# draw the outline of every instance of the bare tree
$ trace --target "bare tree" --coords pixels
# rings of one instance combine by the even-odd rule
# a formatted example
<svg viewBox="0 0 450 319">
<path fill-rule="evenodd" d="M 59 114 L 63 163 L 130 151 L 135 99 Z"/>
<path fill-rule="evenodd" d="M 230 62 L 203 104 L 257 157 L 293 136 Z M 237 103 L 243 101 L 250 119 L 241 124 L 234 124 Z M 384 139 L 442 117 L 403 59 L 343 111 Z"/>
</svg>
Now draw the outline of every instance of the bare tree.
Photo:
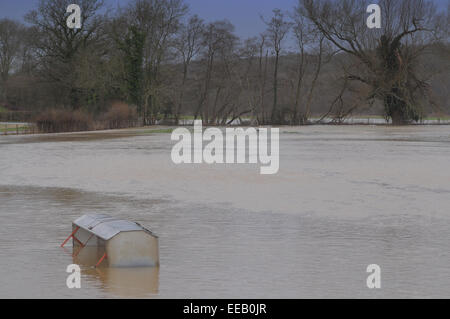
<svg viewBox="0 0 450 319">
<path fill-rule="evenodd" d="M 79 91 L 75 86 L 75 82 L 76 56 L 82 51 L 92 46 L 99 47 L 104 36 L 102 32 L 99 32 L 103 22 L 99 14 L 99 11 L 103 5 L 103 0 L 81 0 L 77 1 L 67 0 L 40 0 L 37 9 L 33 10 L 26 15 L 26 21 L 35 26 L 36 33 L 34 39 L 34 45 L 36 52 L 40 59 L 41 65 L 42 75 L 46 78 L 54 83 L 62 85 L 62 89 L 69 92 L 68 101 L 64 101 L 74 107 L 79 107 Z M 73 3 L 79 4 L 81 9 L 82 28 L 78 29 L 72 29 L 67 26 L 66 20 L 68 16 L 66 11 L 68 6 Z M 59 89 L 57 95 L 63 95 Z M 89 53 L 94 55 L 94 50 Z"/>
<path fill-rule="evenodd" d="M 245 114 L 251 114 L 251 122 L 254 123 L 258 122 L 258 115 L 260 103 L 259 98 L 259 81 L 261 74 L 261 70 L 260 47 L 261 43 L 259 37 L 253 37 L 245 40 L 236 58 L 238 65 L 240 61 L 244 66 L 236 68 L 238 72 L 237 78 L 240 85 L 240 95 L 243 95 L 244 101 L 241 103 L 246 106 L 244 110 L 240 110 L 234 117 L 239 118 Z M 256 63 L 257 65 L 256 73 L 253 69 Z"/>
<path fill-rule="evenodd" d="M 143 95 L 145 115 L 144 113 L 145 123 L 150 124 L 155 123 L 162 106 L 164 98 L 162 92 L 164 92 L 162 76 L 163 63 L 168 61 L 171 56 L 170 53 L 175 36 L 180 26 L 182 17 L 186 15 L 188 9 L 182 0 L 134 0 L 128 7 L 126 11 L 130 25 L 135 25 L 145 35 L 144 60 L 144 84 Z"/>
<path fill-rule="evenodd" d="M 266 33 L 260 33 L 259 40 L 257 44 L 258 48 L 258 66 L 257 77 L 258 91 L 257 96 L 259 100 L 256 104 L 259 104 L 259 115 L 258 122 L 262 124 L 266 123 L 266 118 L 267 118 L 265 106 L 266 87 L 267 79 L 268 67 L 269 53 L 267 47 L 267 37 Z"/>
<path fill-rule="evenodd" d="M 283 120 L 281 115 L 277 108 L 278 90 L 278 71 L 280 54 L 282 50 L 282 46 L 283 42 L 291 27 L 291 23 L 286 20 L 285 16 L 280 9 L 274 9 L 272 18 L 268 21 L 266 21 L 262 18 L 267 27 L 266 31 L 273 50 L 275 55 L 274 69 L 273 80 L 273 103 L 271 115 L 271 121 L 273 124 L 282 122 Z"/>
<path fill-rule="evenodd" d="M 295 77 L 291 77 L 297 82 L 290 84 L 294 87 L 293 108 L 292 113 L 291 124 L 297 125 L 298 124 L 304 124 L 305 120 L 304 116 L 301 113 L 300 107 L 301 101 L 301 95 L 304 82 L 304 78 L 306 73 L 307 67 L 307 56 L 308 46 L 311 41 L 310 33 L 308 27 L 307 20 L 296 10 L 293 16 L 294 21 L 293 30 L 297 46 L 298 51 L 297 58 L 297 65 L 295 71 L 296 72 Z"/>
<path fill-rule="evenodd" d="M 210 96 L 211 87 L 215 65 L 217 64 L 217 59 L 226 58 L 229 53 L 233 50 L 237 40 L 236 36 L 233 33 L 234 27 L 229 21 L 215 21 L 217 22 L 210 23 L 205 27 L 205 31 L 203 35 L 203 62 L 205 66 L 203 78 L 203 82 L 198 105 L 194 115 L 196 119 L 200 113 L 204 122 L 209 123 L 210 121 Z M 214 110 L 216 103 L 213 106 L 213 114 Z"/>
<path fill-rule="evenodd" d="M 25 31 L 25 27 L 18 22 L 7 19 L 2 19 L 0 22 L 0 83 L 1 87 L 0 94 L 0 98 L 6 101 L 7 95 L 7 83 L 11 72 L 15 64 L 20 58 L 20 52 L 23 45 L 23 40 L 21 37 L 21 33 Z"/>
<path fill-rule="evenodd" d="M 255 84 L 253 70 L 255 59 L 258 49 L 258 42 L 256 38 L 250 38 L 245 40 L 241 46 L 229 47 L 225 50 L 221 50 L 222 54 L 222 68 L 219 68 L 219 74 L 225 74 L 226 77 L 218 81 L 222 92 L 224 92 L 221 106 L 217 114 L 217 119 L 222 124 L 231 124 L 237 119 L 241 124 L 245 122 L 242 116 L 251 114 L 254 120 L 258 109 L 254 98 Z"/>
<path fill-rule="evenodd" d="M 197 15 L 193 15 L 186 24 L 181 26 L 176 40 L 175 41 L 175 48 L 181 56 L 182 65 L 183 69 L 181 85 L 179 89 L 179 97 L 174 114 L 175 116 L 176 124 L 179 121 L 180 113 L 182 109 L 189 69 L 192 61 L 199 53 L 201 49 L 202 40 L 202 36 L 204 32 L 204 22 Z"/>
<path fill-rule="evenodd" d="M 318 0 L 300 0 L 300 4 L 304 9 L 308 18 L 312 21 L 323 35 L 327 39 L 338 49 L 351 56 L 357 61 L 361 61 L 363 66 L 356 74 L 349 74 L 349 79 L 359 81 L 370 87 L 371 91 L 367 99 L 378 99 L 384 102 L 386 115 L 391 118 L 394 124 L 403 124 L 413 120 L 418 120 L 421 116 L 422 105 L 429 89 L 428 83 L 419 78 L 415 70 L 420 56 L 429 45 L 436 39 L 437 21 L 436 11 L 432 2 L 423 0 L 383 0 L 379 1 L 382 11 L 382 29 L 371 29 L 367 28 L 365 11 L 369 3 L 364 0 L 344 0 L 340 1 Z"/>
</svg>

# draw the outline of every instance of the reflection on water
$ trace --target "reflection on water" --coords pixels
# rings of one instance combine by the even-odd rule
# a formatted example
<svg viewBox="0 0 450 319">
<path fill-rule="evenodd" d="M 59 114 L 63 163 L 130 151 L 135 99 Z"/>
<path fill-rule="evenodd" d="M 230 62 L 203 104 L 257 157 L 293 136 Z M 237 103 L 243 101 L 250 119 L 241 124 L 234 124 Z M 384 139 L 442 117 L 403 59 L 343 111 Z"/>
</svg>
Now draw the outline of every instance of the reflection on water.
<svg viewBox="0 0 450 319">
<path fill-rule="evenodd" d="M 118 297 L 131 298 L 136 298 L 149 297 L 158 294 L 159 282 L 159 267 L 118 268 L 113 267 L 109 267 L 106 260 L 98 267 L 95 266 L 105 252 L 104 247 L 85 247 L 82 249 L 75 247 L 72 254 L 73 258 L 73 263 L 79 265 L 82 269 L 82 275 L 87 276 L 89 281 L 98 280 L 101 284 L 101 288 L 106 292 Z"/>
<path fill-rule="evenodd" d="M 74 252 L 73 263 L 81 266 L 82 270 L 82 275 L 86 276 L 91 281 L 96 280 L 100 282 L 101 289 L 117 297 L 134 298 L 150 297 L 154 295 L 158 294 L 159 282 L 159 267 L 120 268 L 108 267 L 106 263 L 96 267 L 95 266 L 98 261 L 104 254 L 104 250 L 100 247 L 86 247 L 82 249 L 74 248 Z"/>
<path fill-rule="evenodd" d="M 280 173 L 274 176 L 263 176 L 251 165 L 228 165 L 218 166 L 198 165 L 174 166 L 170 160 L 170 134 L 140 135 L 132 131 L 116 132 L 108 139 L 108 133 L 90 133 L 86 139 L 68 134 L 46 136 L 0 137 L 0 297 L 56 297 L 60 298 L 113 297 L 240 297 L 244 298 L 353 297 L 450 297 L 450 172 L 447 167 L 450 156 L 450 127 L 415 127 L 411 128 L 369 127 L 308 127 L 282 129 L 280 144 Z M 160 236 L 160 268 L 136 269 L 92 268 L 99 256 L 83 249 L 73 260 L 72 253 L 58 247 L 70 232 L 72 220 L 85 213 L 104 213 L 117 217 L 139 221 Z M 72 291 L 66 287 L 66 266 L 74 262 L 82 265 L 82 289 Z M 382 267 L 382 290 L 376 291 L 366 289 L 366 266 L 375 263 Z"/>
<path fill-rule="evenodd" d="M 105 247 L 101 246 L 94 246 L 90 247 L 90 246 L 85 247 L 77 246 L 72 248 L 72 255 L 74 264 L 82 265 L 88 268 L 94 267 L 106 252 Z M 108 265 L 106 259 L 105 262 L 99 265 L 99 267 L 104 267 Z"/>
<path fill-rule="evenodd" d="M 83 274 L 101 282 L 101 289 L 114 296 L 124 298 L 138 298 L 151 297 L 154 295 L 158 294 L 159 278 L 159 267 L 131 268 L 118 268 L 105 267 L 101 268 L 89 268 L 81 270 Z"/>
</svg>

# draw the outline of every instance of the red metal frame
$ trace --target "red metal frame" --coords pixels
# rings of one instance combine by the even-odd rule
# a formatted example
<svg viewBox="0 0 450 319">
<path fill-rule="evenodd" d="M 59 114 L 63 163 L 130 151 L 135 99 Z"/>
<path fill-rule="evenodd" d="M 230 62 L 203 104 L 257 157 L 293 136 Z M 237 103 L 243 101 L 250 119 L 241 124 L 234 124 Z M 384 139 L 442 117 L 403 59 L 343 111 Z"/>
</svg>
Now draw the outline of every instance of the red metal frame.
<svg viewBox="0 0 450 319">
<path fill-rule="evenodd" d="M 106 251 L 104 254 L 95 266 L 96 267 L 98 267 L 105 258 L 107 258 L 107 256 Z"/>
<path fill-rule="evenodd" d="M 69 236 L 61 245 L 61 247 L 65 247 L 64 246 L 68 241 L 72 236 L 76 241 L 78 241 L 80 244 L 81 242 L 74 236 L 79 229 L 81 227 L 77 226 L 75 229 Z"/>
<path fill-rule="evenodd" d="M 70 238 L 72 238 L 80 244 L 80 247 L 77 252 L 73 254 L 73 256 L 77 256 L 81 250 L 85 247 L 88 242 L 93 236 L 93 234 L 90 236 L 86 242 L 87 243 L 82 243 L 75 235 L 80 228 L 78 225 L 74 230 L 66 239 L 61 245 L 61 247 L 65 247 L 63 246 L 68 242 Z M 100 259 L 95 266 L 96 267 L 98 267 L 103 261 L 107 256 L 106 251 L 103 256 Z"/>
<path fill-rule="evenodd" d="M 78 240 L 78 238 L 77 240 L 75 236 L 74 239 L 75 239 L 80 243 L 80 248 L 72 255 L 75 257 L 79 254 L 82 249 L 86 246 L 89 241 L 94 235 L 95 234 L 91 234 L 91 235 L 88 239 L 84 244 L 79 241 Z"/>
</svg>

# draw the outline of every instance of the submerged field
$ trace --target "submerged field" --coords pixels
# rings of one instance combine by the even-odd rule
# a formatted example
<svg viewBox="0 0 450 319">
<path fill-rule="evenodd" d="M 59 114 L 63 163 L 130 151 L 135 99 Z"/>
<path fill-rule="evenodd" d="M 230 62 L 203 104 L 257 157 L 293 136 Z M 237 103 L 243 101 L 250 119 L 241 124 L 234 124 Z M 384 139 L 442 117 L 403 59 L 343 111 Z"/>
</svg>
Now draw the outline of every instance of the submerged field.
<svg viewBox="0 0 450 319">
<path fill-rule="evenodd" d="M 450 156 L 450 126 L 379 127 L 365 126 L 312 126 L 298 128 L 282 127 L 280 139 L 280 169 L 277 175 L 259 175 L 259 165 L 174 165 L 171 160 L 170 128 L 121 130 L 67 134 L 0 136 L 0 161 L 0 297 L 240 297 L 244 298 L 357 297 L 448 297 L 450 293 L 450 172 L 447 167 Z M 67 290 L 65 268 L 73 262 L 70 252 L 62 250 L 59 245 L 70 232 L 72 220 L 85 213 L 103 213 L 138 221 L 160 236 L 160 269 L 96 269 L 82 266 L 82 290 Z M 375 263 L 382 268 L 382 290 L 374 291 L 366 288 L 366 266 Z"/>
</svg>

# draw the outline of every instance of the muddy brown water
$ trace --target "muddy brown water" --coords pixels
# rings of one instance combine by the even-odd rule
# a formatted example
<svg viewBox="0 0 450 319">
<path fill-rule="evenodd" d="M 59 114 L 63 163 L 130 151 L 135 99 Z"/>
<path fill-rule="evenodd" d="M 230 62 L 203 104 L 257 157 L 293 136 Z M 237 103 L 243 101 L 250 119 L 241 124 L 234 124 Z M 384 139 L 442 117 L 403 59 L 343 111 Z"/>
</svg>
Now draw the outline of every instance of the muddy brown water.
<svg viewBox="0 0 450 319">
<path fill-rule="evenodd" d="M 90 133 L 0 137 L 0 297 L 74 298 L 129 297 L 161 298 L 168 297 L 295 298 L 326 297 L 386 298 L 393 297 L 450 297 L 450 126 L 388 127 L 352 126 L 341 127 L 317 126 L 301 128 L 282 128 L 280 140 L 280 172 L 273 176 L 259 175 L 259 165 L 173 165 L 170 158 L 171 145 L 170 134 L 153 134 L 140 130 L 130 130 Z M 160 236 L 161 267 L 153 269 L 95 269 L 71 256 L 72 250 L 58 247 L 70 232 L 72 220 L 88 212 L 103 213 L 140 222 Z M 82 267 L 81 289 L 67 289 L 65 268 L 74 261 Z M 366 266 L 374 263 L 381 266 L 381 290 L 369 290 L 366 286 Z"/>
</svg>

